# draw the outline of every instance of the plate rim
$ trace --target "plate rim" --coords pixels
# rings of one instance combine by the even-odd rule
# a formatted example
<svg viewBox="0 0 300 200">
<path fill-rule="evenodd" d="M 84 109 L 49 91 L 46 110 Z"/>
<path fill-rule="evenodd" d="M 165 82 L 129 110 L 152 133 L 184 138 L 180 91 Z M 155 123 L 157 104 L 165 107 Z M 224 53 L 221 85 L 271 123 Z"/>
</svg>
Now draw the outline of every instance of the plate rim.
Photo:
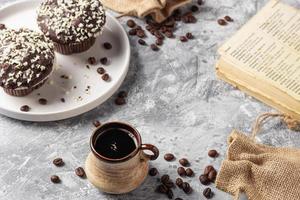
<svg viewBox="0 0 300 200">
<path fill-rule="evenodd" d="M 125 50 L 126 48 L 125 55 L 125 70 L 119 79 L 112 88 L 105 93 L 94 100 L 83 105 L 77 108 L 73 108 L 69 110 L 65 111 L 61 111 L 53 113 L 42 114 L 38 113 L 29 113 L 31 112 L 25 113 L 17 112 L 14 110 L 10 110 L 0 107 L 0 114 L 1 114 L 7 117 L 23 121 L 40 122 L 58 121 L 78 116 L 94 109 L 99 106 L 112 96 L 120 87 L 124 81 L 127 75 L 129 68 L 131 52 L 130 43 L 129 39 L 126 32 L 123 27 L 117 19 L 112 15 L 106 11 L 106 15 L 110 17 L 117 25 L 121 29 L 121 33 L 124 37 L 125 41 Z M 14 2 L 5 4 L 6 5 L 0 7 L 0 12 L 13 7 L 18 6 L 22 9 L 19 4 L 29 3 L 34 4 L 38 4 L 42 2 L 42 0 L 22 0 Z"/>
</svg>

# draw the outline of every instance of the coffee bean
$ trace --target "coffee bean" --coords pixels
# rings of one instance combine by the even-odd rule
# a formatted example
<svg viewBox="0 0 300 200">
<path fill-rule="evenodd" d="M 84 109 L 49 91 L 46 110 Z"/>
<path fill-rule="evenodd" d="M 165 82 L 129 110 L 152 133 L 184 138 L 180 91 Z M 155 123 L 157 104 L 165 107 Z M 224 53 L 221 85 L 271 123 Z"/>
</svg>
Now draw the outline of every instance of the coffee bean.
<svg viewBox="0 0 300 200">
<path fill-rule="evenodd" d="M 112 46 L 109 42 L 105 42 L 104 44 L 103 42 L 103 47 L 108 50 L 112 48 Z"/>
<path fill-rule="evenodd" d="M 105 73 L 105 69 L 103 67 L 99 67 L 98 69 L 97 67 L 97 72 L 101 75 Z"/>
<path fill-rule="evenodd" d="M 137 36 L 140 38 L 144 38 L 146 36 L 144 31 L 142 30 L 137 30 Z"/>
<path fill-rule="evenodd" d="M 115 100 L 115 104 L 118 105 L 122 105 L 126 104 L 126 102 L 125 98 L 123 98 L 117 97 Z"/>
<path fill-rule="evenodd" d="M 88 59 L 88 63 L 92 65 L 95 65 L 96 63 L 96 58 L 94 57 L 89 57 Z"/>
<path fill-rule="evenodd" d="M 157 193 L 158 192 L 159 193 L 166 194 L 169 189 L 164 185 L 162 184 L 160 185 L 156 188 Z"/>
<path fill-rule="evenodd" d="M 174 195 L 172 190 L 170 188 L 167 192 L 167 197 L 170 199 L 172 199 Z"/>
<path fill-rule="evenodd" d="M 23 112 L 29 112 L 31 108 L 27 105 L 24 105 L 20 107 L 20 110 Z"/>
<path fill-rule="evenodd" d="M 136 35 L 137 34 L 137 30 L 136 29 L 132 29 L 128 31 L 128 34 L 132 36 Z"/>
<path fill-rule="evenodd" d="M 150 25 L 148 25 L 144 28 L 146 28 L 146 30 L 150 31 L 153 27 Z"/>
<path fill-rule="evenodd" d="M 171 18 L 168 19 L 170 20 L 168 20 L 163 24 L 166 26 L 170 27 L 174 27 L 175 25 L 175 20 Z"/>
<path fill-rule="evenodd" d="M 146 45 L 146 44 L 145 40 L 141 39 L 139 39 L 138 42 L 140 45 Z"/>
<path fill-rule="evenodd" d="M 191 6 L 190 10 L 193 12 L 197 12 L 199 10 L 198 6 L 194 5 L 192 6 Z"/>
<path fill-rule="evenodd" d="M 163 40 L 164 38 L 164 37 L 161 33 L 157 31 L 157 32 L 154 33 L 155 37 L 158 39 L 159 39 Z"/>
<path fill-rule="evenodd" d="M 105 81 L 109 81 L 110 77 L 109 74 L 106 73 L 102 75 L 102 79 Z"/>
<path fill-rule="evenodd" d="M 58 167 L 60 167 L 64 165 L 64 162 L 62 158 L 57 158 L 53 160 L 53 164 Z"/>
<path fill-rule="evenodd" d="M 52 181 L 50 182 L 56 183 L 60 183 L 61 181 L 59 177 L 60 176 L 54 175 L 52 175 L 50 179 Z"/>
<path fill-rule="evenodd" d="M 186 175 L 190 177 L 194 176 L 194 173 L 192 169 L 191 168 L 187 168 L 186 171 Z"/>
<path fill-rule="evenodd" d="M 192 188 L 191 188 L 189 183 L 185 182 L 184 182 L 182 186 L 183 191 L 187 194 L 190 194 L 192 192 Z"/>
<path fill-rule="evenodd" d="M 229 16 L 225 16 L 224 19 L 229 22 L 233 22 L 234 20 Z"/>
<path fill-rule="evenodd" d="M 199 179 L 202 184 L 204 185 L 208 185 L 210 183 L 210 179 L 209 181 L 208 176 L 203 174 L 204 175 L 200 175 Z"/>
<path fill-rule="evenodd" d="M 208 199 L 212 198 L 213 197 L 213 193 L 210 188 L 205 188 L 203 192 L 203 196 L 207 198 Z"/>
<path fill-rule="evenodd" d="M 39 104 L 44 105 L 48 104 L 47 103 L 47 99 L 43 98 L 41 98 L 38 100 Z"/>
<path fill-rule="evenodd" d="M 157 39 L 156 41 L 156 45 L 162 46 L 161 45 L 163 44 L 163 40 L 161 39 Z"/>
<path fill-rule="evenodd" d="M 83 168 L 81 167 L 79 167 L 75 169 L 75 174 L 80 177 L 82 178 L 85 177 L 85 172 Z"/>
<path fill-rule="evenodd" d="M 4 24 L 0 24 L 0 30 L 2 30 L 6 28 Z"/>
<path fill-rule="evenodd" d="M 128 95 L 126 91 L 121 91 L 118 93 L 118 97 L 122 98 L 126 98 Z"/>
<path fill-rule="evenodd" d="M 169 188 L 173 188 L 174 187 L 174 183 L 170 180 L 164 183 L 163 184 L 167 186 Z"/>
<path fill-rule="evenodd" d="M 203 5 L 203 0 L 199 0 L 197 1 L 198 5 Z"/>
<path fill-rule="evenodd" d="M 182 166 L 187 167 L 185 166 L 189 166 L 189 161 L 185 158 L 183 158 L 179 160 L 179 162 Z"/>
<path fill-rule="evenodd" d="M 182 188 L 183 180 L 181 178 L 177 178 L 176 181 L 176 185 L 180 188 Z"/>
<path fill-rule="evenodd" d="M 181 198 L 175 198 L 175 200 L 184 200 Z"/>
<path fill-rule="evenodd" d="M 217 21 L 219 25 L 223 26 L 227 25 L 227 22 L 223 19 L 218 19 Z"/>
<path fill-rule="evenodd" d="M 100 121 L 96 120 L 93 122 L 93 124 L 97 129 L 97 127 L 101 126 L 101 125 Z"/>
<path fill-rule="evenodd" d="M 61 100 L 61 102 L 65 103 L 65 99 L 63 98 L 59 99 Z"/>
<path fill-rule="evenodd" d="M 170 179 L 169 175 L 166 174 L 162 176 L 160 180 L 161 180 L 162 183 L 165 183 L 169 181 Z"/>
<path fill-rule="evenodd" d="M 180 36 L 180 41 L 183 42 L 187 42 L 188 41 L 187 37 L 183 36 Z"/>
<path fill-rule="evenodd" d="M 186 37 L 189 39 L 193 39 L 193 37 L 192 33 L 188 32 L 187 34 L 186 32 Z"/>
<path fill-rule="evenodd" d="M 159 49 L 156 44 L 151 44 L 150 47 L 153 51 L 158 51 Z"/>
<path fill-rule="evenodd" d="M 171 161 L 175 159 L 175 156 L 173 154 L 169 153 L 168 153 L 164 155 L 164 159 L 167 161 Z"/>
<path fill-rule="evenodd" d="M 171 31 L 166 31 L 168 32 L 165 32 L 166 37 L 169 38 L 173 38 L 174 35 L 173 34 Z"/>
<path fill-rule="evenodd" d="M 155 168 L 151 168 L 149 171 L 149 175 L 152 176 L 156 176 L 158 174 L 158 170 Z"/>
<path fill-rule="evenodd" d="M 137 24 L 131 19 L 127 21 L 127 26 L 131 28 L 132 28 Z"/>
<path fill-rule="evenodd" d="M 178 167 L 177 171 L 178 175 L 182 176 L 186 176 L 187 175 L 185 169 L 182 167 Z"/>
<path fill-rule="evenodd" d="M 108 62 L 108 58 L 106 57 L 104 57 L 100 59 L 100 63 L 103 65 L 106 65 Z"/>
<path fill-rule="evenodd" d="M 137 26 L 136 28 L 137 32 L 139 30 L 143 30 L 141 26 Z"/>
<path fill-rule="evenodd" d="M 212 182 L 214 182 L 216 178 L 217 174 L 217 171 L 215 170 L 211 170 L 213 171 L 210 171 L 208 175 L 208 179 Z"/>
<path fill-rule="evenodd" d="M 204 171 L 204 175 L 208 175 L 210 171 L 215 170 L 213 166 L 212 165 L 208 165 L 205 169 Z"/>
<path fill-rule="evenodd" d="M 219 154 L 218 153 L 216 150 L 209 150 L 208 152 L 208 156 L 213 158 L 218 157 Z"/>
</svg>

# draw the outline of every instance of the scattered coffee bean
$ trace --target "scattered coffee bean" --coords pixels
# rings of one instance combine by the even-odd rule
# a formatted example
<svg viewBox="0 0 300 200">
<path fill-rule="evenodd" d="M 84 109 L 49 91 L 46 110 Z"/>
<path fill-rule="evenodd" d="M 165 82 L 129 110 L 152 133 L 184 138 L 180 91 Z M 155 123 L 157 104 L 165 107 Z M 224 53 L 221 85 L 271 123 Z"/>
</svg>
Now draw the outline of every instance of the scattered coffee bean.
<svg viewBox="0 0 300 200">
<path fill-rule="evenodd" d="M 163 40 L 161 39 L 157 39 L 156 41 L 156 45 L 162 46 L 161 45 L 163 44 Z"/>
<path fill-rule="evenodd" d="M 229 16 L 225 16 L 224 19 L 228 22 L 233 22 L 233 19 Z"/>
<path fill-rule="evenodd" d="M 203 5 L 203 0 L 199 0 L 197 1 L 198 5 Z"/>
<path fill-rule="evenodd" d="M 166 31 L 165 34 L 166 37 L 169 38 L 173 38 L 174 36 L 172 32 L 170 31 Z"/>
<path fill-rule="evenodd" d="M 0 24 L 0 30 L 1 30 L 6 28 L 4 24 Z"/>
<path fill-rule="evenodd" d="M 96 63 L 96 58 L 94 57 L 89 57 L 88 59 L 88 63 L 92 65 L 95 65 Z"/>
<path fill-rule="evenodd" d="M 218 153 L 216 150 L 209 150 L 208 152 L 208 156 L 213 158 L 218 157 L 219 154 Z"/>
<path fill-rule="evenodd" d="M 163 175 L 160 179 L 162 183 L 165 183 L 169 181 L 170 179 L 169 175 L 165 174 L 166 175 Z"/>
<path fill-rule="evenodd" d="M 64 165 L 64 162 L 62 158 L 57 158 L 53 160 L 53 164 L 58 167 L 60 167 Z"/>
<path fill-rule="evenodd" d="M 169 189 L 167 192 L 167 196 L 169 199 L 173 199 L 174 193 L 173 195 L 173 191 Z"/>
<path fill-rule="evenodd" d="M 167 161 L 171 161 L 175 159 L 175 156 L 173 154 L 169 153 L 168 153 L 164 155 L 164 159 Z"/>
<path fill-rule="evenodd" d="M 192 188 L 191 188 L 189 183 L 185 182 L 182 184 L 182 188 L 183 190 L 186 194 L 190 194 L 192 192 Z"/>
<path fill-rule="evenodd" d="M 217 174 L 217 171 L 215 170 L 211 170 L 213 171 L 210 171 L 208 175 L 208 179 L 212 182 L 214 182 L 216 178 Z"/>
<path fill-rule="evenodd" d="M 192 169 L 191 168 L 187 168 L 186 171 L 186 175 L 190 177 L 194 176 L 194 173 Z"/>
<path fill-rule="evenodd" d="M 81 167 L 79 167 L 75 169 L 75 174 L 80 177 L 82 178 L 85 177 L 85 172 L 83 168 Z"/>
<path fill-rule="evenodd" d="M 136 35 L 137 34 L 137 30 L 136 29 L 133 29 L 129 30 L 128 34 L 132 36 Z"/>
<path fill-rule="evenodd" d="M 202 184 L 204 185 L 208 185 L 210 183 L 210 179 L 209 181 L 208 176 L 203 174 L 204 175 L 200 175 L 199 179 Z"/>
<path fill-rule="evenodd" d="M 159 193 L 166 194 L 169 189 L 164 185 L 162 184 L 160 185 L 156 188 L 157 193 L 158 192 Z"/>
<path fill-rule="evenodd" d="M 153 51 L 158 51 L 159 49 L 156 44 L 151 44 L 150 47 Z"/>
<path fill-rule="evenodd" d="M 180 36 L 180 41 L 183 42 L 187 42 L 188 40 L 186 36 Z"/>
<path fill-rule="evenodd" d="M 187 174 L 184 168 L 182 167 L 178 167 L 177 171 L 178 175 L 182 176 L 186 176 Z"/>
<path fill-rule="evenodd" d="M 43 98 L 41 98 L 38 100 L 39 104 L 44 105 L 48 104 L 47 103 L 47 99 Z"/>
<path fill-rule="evenodd" d="M 29 112 L 30 111 L 30 107 L 28 105 L 24 105 L 20 107 L 20 110 L 23 112 Z"/>
<path fill-rule="evenodd" d="M 223 19 L 218 19 L 217 21 L 219 25 L 223 26 L 227 25 L 227 22 Z"/>
<path fill-rule="evenodd" d="M 105 42 L 103 45 L 104 48 L 108 50 L 112 48 L 112 46 L 109 42 Z"/>
<path fill-rule="evenodd" d="M 56 183 L 60 183 L 61 181 L 59 177 L 60 176 L 54 175 L 52 175 L 50 179 L 51 179 L 51 182 Z"/>
<path fill-rule="evenodd" d="M 175 200 L 184 200 L 181 198 L 175 198 Z"/>
<path fill-rule="evenodd" d="M 144 31 L 142 30 L 137 30 L 137 36 L 140 38 L 144 38 L 146 36 Z"/>
<path fill-rule="evenodd" d="M 59 99 L 61 100 L 61 102 L 65 103 L 65 99 L 63 98 Z"/>
<path fill-rule="evenodd" d="M 203 192 L 203 196 L 207 198 L 208 199 L 212 198 L 213 197 L 213 193 L 210 188 L 205 188 Z"/>
<path fill-rule="evenodd" d="M 136 23 L 131 19 L 130 18 L 127 22 L 127 26 L 131 28 L 135 27 Z"/>
<path fill-rule="evenodd" d="M 126 91 L 121 91 L 118 93 L 118 97 L 122 98 L 126 98 L 128 94 L 127 93 Z"/>
<path fill-rule="evenodd" d="M 100 63 L 103 65 L 106 65 L 108 62 L 108 58 L 106 57 L 104 57 L 100 59 Z"/>
<path fill-rule="evenodd" d="M 87 67 L 85 68 L 90 69 L 90 66 L 88 65 L 85 66 Z"/>
<path fill-rule="evenodd" d="M 193 39 L 193 37 L 192 33 L 188 32 L 187 34 L 186 32 L 186 37 L 189 39 Z"/>
<path fill-rule="evenodd" d="M 97 72 L 101 75 L 105 73 L 105 69 L 103 67 L 99 67 L 98 69 L 97 67 Z"/>
<path fill-rule="evenodd" d="M 93 124 L 96 128 L 100 126 L 101 125 L 100 121 L 96 120 L 93 122 Z"/>
<path fill-rule="evenodd" d="M 204 171 L 204 175 L 208 175 L 210 171 L 215 170 L 213 166 L 212 165 L 208 165 L 205 169 Z"/>
<path fill-rule="evenodd" d="M 145 40 L 141 39 L 139 39 L 138 42 L 139 44 L 145 46 L 143 45 L 147 45 L 146 44 Z"/>
<path fill-rule="evenodd" d="M 152 176 L 156 176 L 158 174 L 158 170 L 155 168 L 151 168 L 149 171 L 149 175 Z"/>
<path fill-rule="evenodd" d="M 102 79 L 105 81 L 109 81 L 110 77 L 109 74 L 106 73 L 102 75 Z"/>
<path fill-rule="evenodd" d="M 189 161 L 185 158 L 183 158 L 179 160 L 179 162 L 182 166 L 186 167 L 189 166 Z"/>
<path fill-rule="evenodd" d="M 197 12 L 199 10 L 198 6 L 194 5 L 192 6 L 191 6 L 190 10 L 193 12 Z"/>
<path fill-rule="evenodd" d="M 169 188 L 173 188 L 174 187 L 174 183 L 170 180 L 164 183 L 163 184 L 167 186 Z"/>
<path fill-rule="evenodd" d="M 180 188 L 182 188 L 183 180 L 181 178 L 177 178 L 176 181 L 176 185 Z"/>
</svg>

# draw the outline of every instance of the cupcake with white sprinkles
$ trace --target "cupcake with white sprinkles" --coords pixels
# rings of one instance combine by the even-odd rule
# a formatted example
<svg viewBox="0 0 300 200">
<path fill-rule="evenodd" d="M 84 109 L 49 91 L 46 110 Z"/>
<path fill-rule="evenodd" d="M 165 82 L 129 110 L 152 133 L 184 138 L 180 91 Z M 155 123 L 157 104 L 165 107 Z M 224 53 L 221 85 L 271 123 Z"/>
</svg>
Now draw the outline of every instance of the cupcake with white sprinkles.
<svg viewBox="0 0 300 200">
<path fill-rule="evenodd" d="M 0 24 L 0 85 L 4 90 L 7 93 L 14 96 L 23 96 L 27 95 L 44 84 L 53 71 L 55 59 L 54 47 L 50 40 L 40 33 L 35 32 L 28 29 L 23 29 L 15 30 L 6 28 L 4 24 Z"/>
<path fill-rule="evenodd" d="M 60 53 L 68 55 L 68 54 L 79 53 L 87 50 L 94 44 L 96 39 L 101 33 L 104 27 L 106 21 L 106 17 L 104 9 L 102 5 L 99 0 L 45 0 L 40 6 L 38 10 L 38 16 L 37 21 L 40 28 L 43 33 L 53 41 L 56 50 Z"/>
</svg>

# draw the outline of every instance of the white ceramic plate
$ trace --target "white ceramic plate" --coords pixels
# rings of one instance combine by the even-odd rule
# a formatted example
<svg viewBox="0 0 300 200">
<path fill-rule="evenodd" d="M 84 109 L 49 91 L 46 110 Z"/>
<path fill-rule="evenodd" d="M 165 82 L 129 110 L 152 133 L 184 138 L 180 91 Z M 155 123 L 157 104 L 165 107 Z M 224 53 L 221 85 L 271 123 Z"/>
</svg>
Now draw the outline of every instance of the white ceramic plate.
<svg viewBox="0 0 300 200">
<path fill-rule="evenodd" d="M 58 68 L 48 82 L 44 86 L 25 97 L 14 97 L 7 95 L 0 87 L 0 113 L 13 118 L 29 121 L 53 121 L 73 117 L 88 111 L 98 106 L 110 97 L 119 87 L 123 81 L 128 71 L 130 56 L 130 50 L 129 41 L 126 32 L 115 18 L 107 13 L 107 22 L 102 35 L 97 40 L 94 46 L 86 52 L 69 56 L 61 55 L 57 53 Z M 36 10 L 41 1 L 33 0 L 27 0 L 4 7 L 0 11 L 0 23 L 4 23 L 8 28 L 15 28 L 26 27 L 34 30 L 38 30 L 36 22 Z M 111 77 L 110 83 L 102 80 L 100 75 L 96 71 L 101 65 L 99 61 L 100 57 L 105 57 L 109 58 L 109 65 L 103 66 Z M 98 64 L 87 68 L 87 59 L 92 56 L 98 59 Z M 110 42 L 113 47 L 111 50 L 105 50 L 101 45 L 105 42 Z M 29 105 L 31 108 L 30 112 L 21 112 L 19 108 L 23 105 Z M 47 105 L 41 105 L 37 102 L 39 98 L 45 98 L 49 101 Z M 66 75 L 70 77 L 68 80 L 61 78 L 61 75 Z M 61 98 L 65 98 L 65 103 L 61 102 Z M 89 85 L 90 89 L 86 91 Z"/>
</svg>

